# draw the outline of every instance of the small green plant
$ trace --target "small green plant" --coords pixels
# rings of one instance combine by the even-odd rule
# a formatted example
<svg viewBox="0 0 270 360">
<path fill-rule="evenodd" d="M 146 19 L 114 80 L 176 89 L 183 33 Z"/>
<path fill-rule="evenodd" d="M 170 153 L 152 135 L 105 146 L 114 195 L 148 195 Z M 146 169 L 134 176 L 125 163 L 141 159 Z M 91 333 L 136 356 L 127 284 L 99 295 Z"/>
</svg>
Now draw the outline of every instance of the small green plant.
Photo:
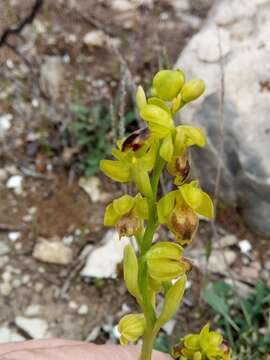
<svg viewBox="0 0 270 360">
<path fill-rule="evenodd" d="M 112 121 L 110 111 L 104 106 L 94 106 L 92 109 L 79 104 L 72 106 L 71 110 L 75 119 L 70 128 L 71 133 L 74 134 L 75 139 L 79 148 L 80 156 L 80 160 L 83 166 L 86 177 L 93 175 L 99 171 L 99 164 L 100 160 L 109 155 L 112 149 L 113 137 Z M 135 116 L 133 112 L 128 112 L 124 119 L 124 124 L 126 125 L 135 120 Z"/>
<path fill-rule="evenodd" d="M 245 298 L 239 298 L 231 286 L 222 281 L 213 284 L 210 290 L 204 291 L 203 296 L 204 300 L 209 304 L 217 315 L 216 325 L 222 329 L 227 339 L 229 339 L 230 344 L 234 349 L 234 359 L 241 360 L 265 360 L 270 354 L 270 288 L 260 282 L 256 284 L 254 291 Z"/>
<path fill-rule="evenodd" d="M 147 99 L 143 89 L 140 85 L 135 96 L 141 117 L 148 126 L 131 134 L 126 138 L 117 141 L 117 147 L 111 150 L 115 160 L 101 160 L 100 169 L 109 177 L 115 181 L 122 183 L 133 182 L 139 191 L 133 196 L 127 194 L 115 200 L 107 206 L 104 218 L 104 226 L 115 226 L 120 236 L 135 237 L 139 251 L 138 256 L 131 244 L 126 246 L 124 253 L 124 278 L 128 290 L 136 300 L 141 309 L 141 313 L 125 315 L 119 322 L 120 341 L 123 345 L 137 341 L 142 335 L 143 343 L 140 360 L 150 360 L 155 340 L 162 326 L 174 316 L 181 302 L 184 292 L 188 273 L 192 267 L 192 262 L 184 256 L 184 246 L 191 243 L 199 223 L 199 215 L 209 218 L 213 217 L 213 204 L 211 198 L 201 190 L 197 181 L 189 181 L 190 166 L 188 156 L 189 148 L 194 145 L 203 147 L 206 141 L 205 136 L 201 129 L 188 125 L 175 125 L 173 116 L 188 103 L 196 99 L 204 92 L 205 86 L 202 80 L 196 79 L 186 82 L 184 74 L 181 70 L 163 70 L 154 75 L 152 87 L 152 97 Z M 230 350 L 223 342 L 222 336 L 218 333 L 210 330 L 208 323 L 199 334 L 192 334 L 185 336 L 181 344 L 175 348 L 172 354 L 175 359 L 186 360 L 230 360 Z M 172 177 L 176 189 L 162 196 L 158 192 L 161 173 L 167 170 Z M 166 241 L 153 243 L 154 234 L 160 224 L 164 224 L 174 236 L 175 242 Z M 157 294 L 161 294 L 165 297 L 161 313 L 156 309 Z"/>
</svg>

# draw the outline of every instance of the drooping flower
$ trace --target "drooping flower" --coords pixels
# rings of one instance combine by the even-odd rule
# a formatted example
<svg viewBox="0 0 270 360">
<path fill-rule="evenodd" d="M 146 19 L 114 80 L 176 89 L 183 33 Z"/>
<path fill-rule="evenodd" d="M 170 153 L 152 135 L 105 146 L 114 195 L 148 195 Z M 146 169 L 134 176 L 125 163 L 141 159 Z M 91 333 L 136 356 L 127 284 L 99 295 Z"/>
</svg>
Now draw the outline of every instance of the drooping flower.
<svg viewBox="0 0 270 360">
<path fill-rule="evenodd" d="M 130 342 L 136 342 L 140 336 L 141 337 L 144 333 L 145 329 L 145 319 L 143 314 L 128 314 L 123 317 L 120 321 L 118 325 L 118 330 L 120 333 L 120 342 L 122 345 L 126 345 Z"/>
<path fill-rule="evenodd" d="M 160 224 L 166 224 L 171 231 L 175 236 L 177 241 L 182 245 L 190 244 L 195 233 L 199 222 L 198 215 L 202 215 L 208 218 L 213 218 L 213 204 L 210 197 L 198 187 L 198 181 L 193 181 L 178 187 L 178 190 L 172 191 L 159 200 L 157 207 L 158 216 Z"/>
<path fill-rule="evenodd" d="M 190 270 L 191 264 L 189 263 L 182 257 L 183 249 L 181 246 L 175 243 L 167 242 L 161 242 L 152 246 L 146 254 L 147 266 L 150 275 L 154 280 L 161 281 L 169 281 L 181 276 Z"/>
<path fill-rule="evenodd" d="M 120 237 L 125 236 L 132 236 L 138 234 L 142 227 L 143 220 L 148 218 L 148 204 L 146 199 L 139 194 L 134 197 L 129 195 L 125 195 L 115 200 L 106 207 L 104 218 L 104 226 L 115 226 L 119 233 Z"/>
</svg>

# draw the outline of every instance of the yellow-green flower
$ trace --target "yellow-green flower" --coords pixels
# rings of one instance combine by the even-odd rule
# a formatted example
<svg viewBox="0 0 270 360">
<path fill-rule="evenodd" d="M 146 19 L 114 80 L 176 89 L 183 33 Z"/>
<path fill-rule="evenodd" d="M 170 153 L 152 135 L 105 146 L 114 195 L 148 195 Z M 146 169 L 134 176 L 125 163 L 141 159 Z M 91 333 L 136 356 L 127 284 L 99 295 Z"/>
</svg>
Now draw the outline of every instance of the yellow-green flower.
<svg viewBox="0 0 270 360">
<path fill-rule="evenodd" d="M 119 147 L 112 150 L 112 153 L 116 160 L 101 160 L 100 164 L 100 168 L 107 176 L 116 181 L 126 183 L 133 180 L 139 188 L 140 192 L 149 197 L 152 193 L 152 189 L 149 176 L 149 172 L 151 172 L 154 166 L 158 148 L 158 144 L 156 140 L 152 139 L 147 139 L 144 144 L 137 150 L 132 150 L 132 148 L 127 146 L 127 151 L 122 151 L 122 145 L 128 139 L 124 139 L 119 145 Z"/>
<path fill-rule="evenodd" d="M 167 242 L 162 242 L 154 245 L 150 248 L 146 255 L 148 271 L 152 279 L 159 281 L 169 281 L 183 275 L 190 269 L 190 265 L 182 259 L 183 248 L 179 245 L 175 243 Z"/>
<path fill-rule="evenodd" d="M 157 207 L 158 216 L 160 224 L 166 224 L 171 231 L 175 236 L 177 241 L 182 245 L 189 244 L 192 240 L 198 225 L 198 214 L 212 219 L 214 210 L 212 201 L 210 197 L 198 187 L 198 181 L 193 181 L 179 187 L 178 189 L 169 193 L 159 200 Z"/>
<path fill-rule="evenodd" d="M 144 333 L 145 329 L 145 319 L 143 314 L 128 314 L 123 317 L 120 321 L 118 325 L 118 330 L 120 333 L 120 342 L 122 345 L 126 345 L 130 342 L 136 342 L 140 336 L 141 337 Z"/>
<path fill-rule="evenodd" d="M 187 360 L 202 360 L 200 359 L 209 360 L 230 360 L 231 356 L 231 352 L 227 345 L 223 341 L 223 339 L 220 333 L 214 331 L 210 331 L 210 326 L 208 324 L 204 326 L 199 334 L 190 334 L 184 337 L 182 344 L 180 346 L 176 346 L 172 354 L 175 359 L 182 357 Z"/>
<path fill-rule="evenodd" d="M 125 195 L 115 200 L 106 207 L 104 218 L 104 226 L 115 226 L 118 231 L 120 236 L 132 236 L 138 233 L 141 229 L 143 220 L 148 218 L 148 204 L 146 199 L 139 194 L 134 197 L 129 195 Z"/>
</svg>

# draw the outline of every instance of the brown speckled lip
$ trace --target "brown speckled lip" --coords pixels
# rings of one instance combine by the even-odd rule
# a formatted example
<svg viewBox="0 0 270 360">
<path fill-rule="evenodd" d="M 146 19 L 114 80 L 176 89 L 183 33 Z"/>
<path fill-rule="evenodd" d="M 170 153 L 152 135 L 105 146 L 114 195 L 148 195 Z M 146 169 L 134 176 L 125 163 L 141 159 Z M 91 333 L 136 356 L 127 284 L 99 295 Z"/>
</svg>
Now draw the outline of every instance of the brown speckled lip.
<svg viewBox="0 0 270 360">
<path fill-rule="evenodd" d="M 125 151 L 129 149 L 136 151 L 138 150 L 144 145 L 145 141 L 149 139 L 150 135 L 150 130 L 146 127 L 135 131 L 132 133 L 127 137 L 122 145 L 122 151 Z"/>
</svg>

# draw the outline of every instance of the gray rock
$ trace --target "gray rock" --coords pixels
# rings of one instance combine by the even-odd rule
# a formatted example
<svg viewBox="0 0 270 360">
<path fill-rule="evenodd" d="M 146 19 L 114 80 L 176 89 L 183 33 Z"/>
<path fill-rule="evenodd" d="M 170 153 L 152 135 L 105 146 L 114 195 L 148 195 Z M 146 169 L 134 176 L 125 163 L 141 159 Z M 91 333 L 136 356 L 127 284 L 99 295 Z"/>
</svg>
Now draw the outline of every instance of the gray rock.
<svg viewBox="0 0 270 360">
<path fill-rule="evenodd" d="M 129 242 L 129 238 L 123 237 L 120 242 L 118 234 L 115 230 L 109 229 L 101 241 L 102 245 L 92 250 L 87 257 L 86 263 L 84 267 L 81 272 L 81 277 L 107 278 L 116 278 L 117 274 L 117 266 L 123 259 L 123 254 L 124 248 Z"/>
<path fill-rule="evenodd" d="M 10 342 L 17 341 L 23 341 L 26 339 L 23 337 L 13 330 L 12 330 L 6 326 L 1 326 L 0 329 L 0 343 Z"/>
<path fill-rule="evenodd" d="M 73 256 L 72 250 L 61 242 L 59 241 L 50 241 L 42 238 L 41 237 L 35 246 L 33 252 L 33 257 L 38 260 L 44 262 L 57 264 L 62 265 L 66 265 L 70 263 L 71 263 Z"/>
<path fill-rule="evenodd" d="M 237 255 L 235 251 L 222 249 L 220 250 L 216 250 L 214 249 L 211 253 L 208 261 L 206 257 L 205 250 L 192 250 L 189 254 L 194 262 L 194 265 L 198 268 L 203 271 L 209 271 L 213 273 L 218 273 L 223 275 L 228 273 L 228 266 L 229 268 L 233 265 L 237 258 Z"/>
<path fill-rule="evenodd" d="M 41 67 L 41 77 L 40 81 L 42 90 L 45 94 L 54 100 L 58 98 L 60 94 L 60 88 L 63 81 L 64 73 L 64 65 L 61 57 L 57 56 L 46 56 Z"/>
<path fill-rule="evenodd" d="M 213 193 L 218 162 L 222 167 L 222 176 L 220 190 L 220 197 L 223 202 L 238 206 L 246 222 L 253 231 L 268 235 L 270 231 L 269 215 L 270 211 L 270 125 L 269 121 L 270 101 L 270 1 L 263 0 L 220 0 L 216 1 L 202 30 L 194 36 L 184 50 L 175 66 L 186 70 L 187 78 L 200 77 L 206 81 L 206 93 L 202 98 L 187 106 L 182 111 L 182 118 L 185 123 L 196 124 L 205 129 L 208 140 L 208 146 L 205 150 L 192 149 L 194 175 L 198 177 L 202 186 L 208 191 Z M 220 59 L 222 55 L 224 66 L 225 92 L 224 105 L 224 153 L 220 156 Z M 222 51 L 219 50 L 218 38 L 220 38 Z"/>
<path fill-rule="evenodd" d="M 36 339 L 41 339 L 46 337 L 47 332 L 48 328 L 48 324 L 46 320 L 37 318 L 31 319 L 25 317 L 19 316 L 18 315 L 15 319 L 15 323 L 17 327 L 27 333 L 31 338 Z"/>
</svg>

